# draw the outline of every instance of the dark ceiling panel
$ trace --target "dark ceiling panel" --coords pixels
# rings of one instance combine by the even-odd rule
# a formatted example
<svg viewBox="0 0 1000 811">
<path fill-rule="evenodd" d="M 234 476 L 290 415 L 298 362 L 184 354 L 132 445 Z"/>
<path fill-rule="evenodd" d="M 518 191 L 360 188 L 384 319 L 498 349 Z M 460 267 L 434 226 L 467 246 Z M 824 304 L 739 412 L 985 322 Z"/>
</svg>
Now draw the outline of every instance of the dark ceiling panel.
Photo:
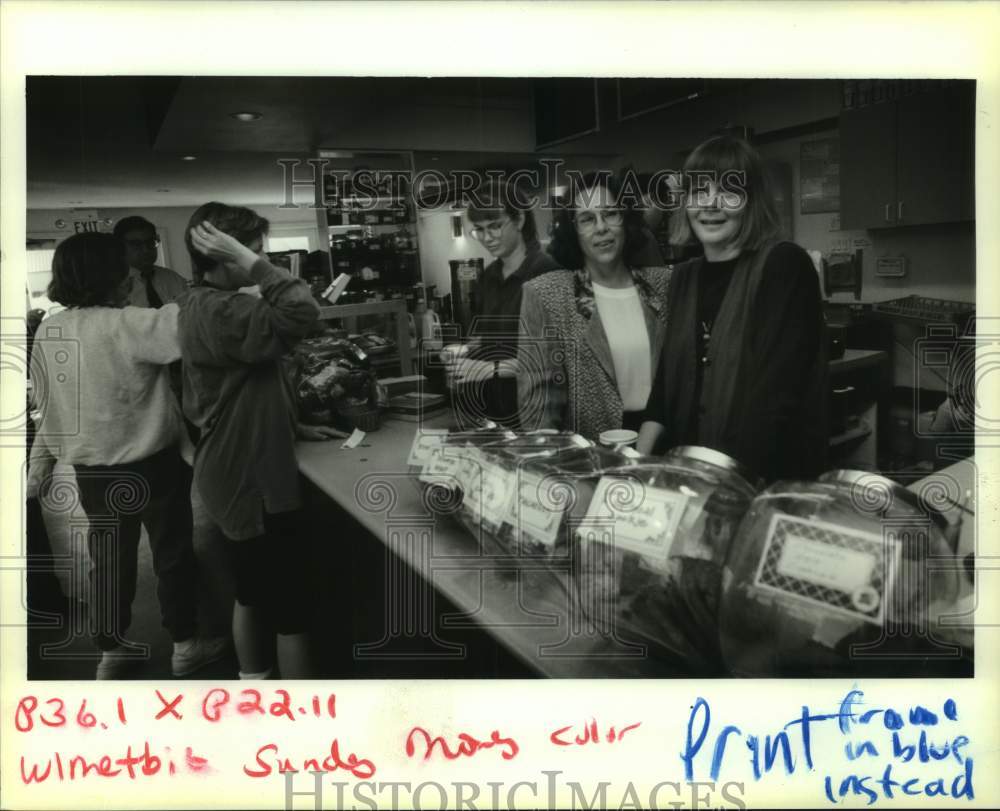
<svg viewBox="0 0 1000 811">
<path fill-rule="evenodd" d="M 531 165 L 531 80 L 502 78 L 344 77 L 33 77 L 27 79 L 27 184 L 29 208 L 59 208 L 80 203 L 89 206 L 188 206 L 218 197 L 240 204 L 281 203 L 284 177 L 278 159 L 308 157 L 317 146 L 358 151 L 388 149 L 420 152 L 417 163 L 440 169 Z M 247 125 L 228 115 L 239 110 L 256 110 L 265 117 Z M 186 154 L 198 157 L 196 161 L 181 161 Z"/>
<path fill-rule="evenodd" d="M 195 77 L 182 80 L 154 148 L 175 151 L 219 150 L 273 151 L 283 149 L 306 151 L 323 146 L 350 146 L 360 148 L 446 148 L 530 149 L 530 83 L 520 79 L 380 77 Z M 262 119 L 247 123 L 234 120 L 229 114 L 243 109 L 262 113 Z"/>
</svg>

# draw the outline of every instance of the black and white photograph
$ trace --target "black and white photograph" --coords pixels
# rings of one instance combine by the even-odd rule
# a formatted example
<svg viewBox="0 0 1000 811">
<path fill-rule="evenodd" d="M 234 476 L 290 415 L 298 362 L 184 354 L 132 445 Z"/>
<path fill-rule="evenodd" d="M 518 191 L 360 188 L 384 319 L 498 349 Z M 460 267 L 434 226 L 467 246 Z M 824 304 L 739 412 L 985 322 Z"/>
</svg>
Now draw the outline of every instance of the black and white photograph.
<svg viewBox="0 0 1000 811">
<path fill-rule="evenodd" d="M 971 595 L 975 389 L 974 81 L 856 80 L 29 76 L 27 82 L 27 310 L 33 333 L 27 543 L 41 556 L 28 581 L 28 608 L 40 621 L 29 636 L 30 678 L 390 678 L 971 676 L 973 636 L 939 624 Z M 955 564 L 927 574 L 930 558 Z"/>
<path fill-rule="evenodd" d="M 194 70 L 177 57 L 166 69 L 26 70 L 23 79 L 23 274 L 4 249 L 4 376 L 18 375 L 25 398 L 3 407 L 4 452 L 23 447 L 21 482 L 4 481 L 5 510 L 21 511 L 20 564 L 3 567 L 5 596 L 24 612 L 16 642 L 25 689 L 4 702 L 19 732 L 57 725 L 43 693 L 95 689 L 110 725 L 110 695 L 158 695 L 156 719 L 182 718 L 180 697 L 218 684 L 229 712 L 246 714 L 248 692 L 287 717 L 330 722 L 353 693 L 385 688 L 387 701 L 424 689 L 438 702 L 450 685 L 491 693 L 499 711 L 524 691 L 540 709 L 552 678 L 580 697 L 589 683 L 624 693 L 702 685 L 676 702 L 679 739 L 664 756 L 688 782 L 710 769 L 714 807 L 749 807 L 725 795 L 726 763 L 751 754 L 752 782 L 780 770 L 775 742 L 710 717 L 711 690 L 777 697 L 786 683 L 826 692 L 812 719 L 845 729 L 885 712 L 885 734 L 969 718 L 973 704 L 954 709 L 964 689 L 995 669 L 995 641 L 984 635 L 983 546 L 995 369 L 1000 328 L 984 291 L 980 180 L 997 72 L 828 69 L 784 74 L 737 66 L 724 70 L 551 71 L 511 53 L 508 72 L 479 67 L 473 51 L 464 70 Z M 405 756 L 501 762 L 516 758 L 520 745 L 498 728 L 433 727 L 426 718 L 405 737 Z M 295 735 L 244 754 L 243 778 L 271 777 L 274 807 L 306 807 L 292 795 Z M 601 744 L 621 750 L 642 724 L 624 714 L 605 732 L 605 715 L 545 733 L 550 748 Z M 370 779 L 376 762 L 325 741 L 313 770 Z M 950 774 L 939 794 L 953 803 L 972 798 L 972 759 L 961 756 L 955 727 Z M 907 708 L 861 710 L 867 684 L 919 686 Z M 835 777 L 799 805 L 865 801 L 862 779 Z M 807 706 L 802 707 L 802 744 L 811 771 Z M 786 776 L 800 764 L 783 739 Z M 188 747 L 189 773 L 206 766 Z"/>
</svg>

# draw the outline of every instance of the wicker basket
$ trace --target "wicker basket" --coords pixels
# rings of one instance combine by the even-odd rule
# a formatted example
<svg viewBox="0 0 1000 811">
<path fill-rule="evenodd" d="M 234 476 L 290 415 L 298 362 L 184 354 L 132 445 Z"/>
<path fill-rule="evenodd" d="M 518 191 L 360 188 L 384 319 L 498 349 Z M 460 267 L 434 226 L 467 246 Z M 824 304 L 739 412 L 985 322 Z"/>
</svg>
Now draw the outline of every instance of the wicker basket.
<svg viewBox="0 0 1000 811">
<path fill-rule="evenodd" d="M 379 430 L 381 423 L 381 411 L 376 407 L 366 404 L 362 406 L 346 406 L 341 409 L 340 414 L 348 420 L 353 428 L 368 433 Z"/>
</svg>

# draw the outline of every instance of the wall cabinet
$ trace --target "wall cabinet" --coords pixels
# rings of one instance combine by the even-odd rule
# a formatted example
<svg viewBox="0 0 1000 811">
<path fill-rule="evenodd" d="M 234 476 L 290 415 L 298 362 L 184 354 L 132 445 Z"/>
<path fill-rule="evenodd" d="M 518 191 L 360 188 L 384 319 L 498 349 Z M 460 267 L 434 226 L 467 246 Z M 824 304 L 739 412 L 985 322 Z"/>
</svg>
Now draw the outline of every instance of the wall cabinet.
<svg viewBox="0 0 1000 811">
<path fill-rule="evenodd" d="M 841 155 L 841 224 L 844 229 L 867 229 L 966 221 L 975 219 L 974 191 L 975 89 L 973 82 L 954 82 L 879 103 L 842 111 L 840 121 Z"/>
</svg>

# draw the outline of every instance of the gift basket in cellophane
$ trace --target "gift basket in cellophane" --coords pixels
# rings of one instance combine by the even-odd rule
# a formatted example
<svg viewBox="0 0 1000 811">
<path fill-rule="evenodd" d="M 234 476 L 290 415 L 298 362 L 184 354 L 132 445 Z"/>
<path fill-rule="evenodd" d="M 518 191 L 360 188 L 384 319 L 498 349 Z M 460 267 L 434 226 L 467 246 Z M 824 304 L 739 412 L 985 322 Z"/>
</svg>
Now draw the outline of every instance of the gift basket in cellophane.
<svg viewBox="0 0 1000 811">
<path fill-rule="evenodd" d="M 943 675 L 970 654 L 934 638 L 933 608 L 954 602 L 961 573 L 948 564 L 957 531 L 934 506 L 899 484 L 875 474 L 857 471 L 830 471 L 814 482 L 776 482 L 755 499 L 740 528 L 728 560 L 720 613 L 721 646 L 725 661 L 732 674 L 750 676 L 803 676 L 905 675 Z"/>
<path fill-rule="evenodd" d="M 360 429 L 366 431 L 376 431 L 380 425 L 380 411 L 385 405 L 386 394 L 380 387 L 367 355 L 360 347 L 345 338 L 328 334 L 306 339 L 297 345 L 288 361 L 291 369 L 300 420 L 308 424 L 333 426 L 342 430 Z"/>
<path fill-rule="evenodd" d="M 579 540 L 578 599 L 584 614 L 599 628 L 628 641 L 644 643 L 690 668 L 693 676 L 723 672 L 716 628 L 723 567 L 740 522 L 762 484 L 735 460 L 717 451 L 700 447 L 678 447 L 659 458 L 644 457 L 631 466 L 611 472 L 598 481 L 585 516 L 576 533 Z"/>
</svg>

